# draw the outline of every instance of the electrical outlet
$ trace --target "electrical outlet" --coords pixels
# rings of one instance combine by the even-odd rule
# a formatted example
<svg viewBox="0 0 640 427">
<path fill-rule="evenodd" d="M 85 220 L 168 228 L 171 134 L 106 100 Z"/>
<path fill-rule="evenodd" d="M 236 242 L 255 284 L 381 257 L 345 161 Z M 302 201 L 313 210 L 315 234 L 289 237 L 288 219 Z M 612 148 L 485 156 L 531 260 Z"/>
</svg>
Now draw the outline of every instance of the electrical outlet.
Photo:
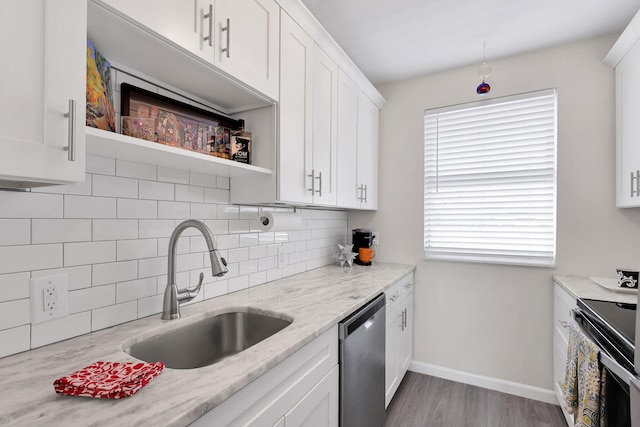
<svg viewBox="0 0 640 427">
<path fill-rule="evenodd" d="M 378 246 L 380 246 L 380 236 L 378 231 L 374 231 L 373 234 L 374 234 L 373 245 Z"/>
<path fill-rule="evenodd" d="M 287 266 L 288 262 L 288 255 L 285 251 L 285 247 L 279 247 L 278 250 L 278 268 L 283 268 Z"/>
<path fill-rule="evenodd" d="M 57 286 L 53 286 L 43 289 L 43 308 L 45 312 L 50 311 L 54 311 L 57 307 L 57 300 L 58 290 Z"/>
<path fill-rule="evenodd" d="M 37 324 L 68 316 L 68 295 L 67 274 L 58 275 L 31 279 L 30 284 L 31 317 L 31 324 Z"/>
</svg>

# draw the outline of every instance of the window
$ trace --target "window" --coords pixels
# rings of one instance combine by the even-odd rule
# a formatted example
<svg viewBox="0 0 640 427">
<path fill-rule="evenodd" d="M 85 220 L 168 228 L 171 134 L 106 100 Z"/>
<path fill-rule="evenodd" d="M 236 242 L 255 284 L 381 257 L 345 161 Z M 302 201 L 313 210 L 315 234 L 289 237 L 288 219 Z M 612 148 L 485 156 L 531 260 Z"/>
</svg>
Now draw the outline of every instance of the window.
<svg viewBox="0 0 640 427">
<path fill-rule="evenodd" d="M 541 91 L 425 111 L 424 258 L 507 264 L 553 266 L 555 262 L 556 208 L 556 90 Z"/>
</svg>

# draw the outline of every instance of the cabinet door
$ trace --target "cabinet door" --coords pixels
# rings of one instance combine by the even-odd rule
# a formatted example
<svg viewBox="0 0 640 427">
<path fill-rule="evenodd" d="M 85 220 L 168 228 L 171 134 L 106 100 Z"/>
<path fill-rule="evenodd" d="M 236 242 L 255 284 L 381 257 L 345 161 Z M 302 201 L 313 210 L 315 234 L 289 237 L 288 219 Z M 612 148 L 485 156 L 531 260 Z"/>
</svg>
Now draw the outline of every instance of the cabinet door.
<svg viewBox="0 0 640 427">
<path fill-rule="evenodd" d="M 259 90 L 275 100 L 278 99 L 279 77 L 279 20 L 280 8 L 274 0 L 215 0 L 215 65 L 247 84 Z"/>
<path fill-rule="evenodd" d="M 208 17 L 204 16 L 213 10 L 213 0 L 138 0 L 134 1 L 128 0 L 102 0 L 107 4 L 130 18 L 185 49 L 213 63 L 213 40 L 202 40 L 209 35 L 209 22 L 211 22 L 211 37 L 213 37 L 213 21 Z"/>
<path fill-rule="evenodd" d="M 347 208 L 360 208 L 361 191 L 358 187 L 357 180 L 357 148 L 358 126 L 358 99 L 360 95 L 360 89 L 344 72 L 340 70 L 338 81 L 337 130 L 337 206 Z"/>
<path fill-rule="evenodd" d="M 280 128 L 280 134 L 278 158 L 278 178 L 279 200 L 284 202 L 303 203 L 312 203 L 313 180 L 311 175 L 312 167 L 312 132 L 313 60 L 314 42 L 286 13 L 282 12 L 281 17 L 281 52 L 279 120 Z"/>
<path fill-rule="evenodd" d="M 0 63 L 0 140 L 3 149 L 0 158 L 0 181 L 25 182 L 24 186 L 33 186 L 46 183 L 84 182 L 85 161 L 86 39 L 87 5 L 85 0 L 62 0 L 53 2 L 42 0 L 3 0 L 0 4 L 0 49 L 4 58 Z M 75 161 L 70 160 L 69 152 L 64 150 L 72 141 L 74 146 Z M 70 100 L 76 103 L 72 111 Z"/>
<path fill-rule="evenodd" d="M 617 207 L 623 207 L 640 206 L 640 122 L 637 117 L 637 112 L 640 108 L 640 45 L 636 44 L 624 58 L 616 68 L 616 113 L 617 140 L 616 144 L 617 170 Z"/>
<path fill-rule="evenodd" d="M 401 382 L 408 369 L 412 358 L 413 318 L 413 292 L 412 285 L 406 285 L 407 287 L 406 295 L 402 302 L 404 317 L 401 321 L 405 322 L 401 328 L 400 335 L 398 346 L 399 344 L 399 380 Z"/>
<path fill-rule="evenodd" d="M 398 304 L 394 304 L 392 307 L 388 307 L 385 335 L 385 407 L 388 406 L 400 382 L 399 375 L 399 333 L 401 326 L 401 310 L 399 310 Z"/>
<path fill-rule="evenodd" d="M 337 105 L 338 67 L 334 61 L 316 45 L 314 50 L 313 95 L 313 108 L 312 127 L 313 131 L 312 144 L 313 174 L 314 183 L 313 204 L 335 205 L 337 200 L 336 194 L 337 140 Z"/>
<path fill-rule="evenodd" d="M 322 380 L 291 409 L 285 416 L 285 427 L 338 427 L 339 419 L 338 405 L 339 405 L 338 395 L 339 385 L 339 367 L 335 366 L 331 372 Z"/>
<path fill-rule="evenodd" d="M 358 186 L 362 186 L 363 195 L 360 205 L 362 209 L 368 209 L 375 210 L 378 206 L 378 135 L 379 111 L 376 105 L 367 97 L 363 95 L 359 97 L 358 118 L 357 160 L 358 180 Z"/>
</svg>

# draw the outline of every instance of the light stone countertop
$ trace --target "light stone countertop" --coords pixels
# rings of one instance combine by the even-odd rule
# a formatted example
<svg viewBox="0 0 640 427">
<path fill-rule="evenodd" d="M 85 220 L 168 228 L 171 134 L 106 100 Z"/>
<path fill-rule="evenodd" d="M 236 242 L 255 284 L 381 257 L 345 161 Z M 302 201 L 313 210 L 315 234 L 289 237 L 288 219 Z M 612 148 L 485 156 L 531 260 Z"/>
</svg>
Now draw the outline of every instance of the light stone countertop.
<svg viewBox="0 0 640 427">
<path fill-rule="evenodd" d="M 554 275 L 553 280 L 575 298 L 583 298 L 624 303 L 633 304 L 637 304 L 637 293 L 623 293 L 611 291 L 596 283 L 587 277 L 569 276 Z"/>
<path fill-rule="evenodd" d="M 416 268 L 411 265 L 376 263 L 370 267 L 343 268 L 328 266 L 202 302 L 182 307 L 182 319 L 162 322 L 159 314 L 68 340 L 0 359 L 0 425 L 41 426 L 109 426 L 114 425 L 183 426 L 192 422 L 333 326 Z M 122 351 L 124 343 L 149 337 L 161 330 L 172 329 L 214 314 L 248 306 L 293 317 L 293 323 L 274 335 L 240 353 L 209 366 L 190 370 L 177 370 L 167 368 L 134 396 L 119 400 L 64 396 L 55 394 L 52 381 L 97 361 L 137 361 Z"/>
</svg>

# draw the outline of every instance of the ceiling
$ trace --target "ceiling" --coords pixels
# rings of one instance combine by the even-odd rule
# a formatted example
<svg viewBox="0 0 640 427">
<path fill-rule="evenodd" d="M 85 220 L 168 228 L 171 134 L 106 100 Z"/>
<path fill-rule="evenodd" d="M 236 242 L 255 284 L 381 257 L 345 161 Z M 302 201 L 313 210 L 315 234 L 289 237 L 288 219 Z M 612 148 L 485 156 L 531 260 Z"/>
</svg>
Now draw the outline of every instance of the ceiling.
<svg viewBox="0 0 640 427">
<path fill-rule="evenodd" d="M 486 60 L 491 66 L 491 60 L 561 44 L 603 35 L 620 33 L 640 8 L 640 0 L 393 0 L 302 0 L 343 49 L 374 84 L 396 81 L 471 64 L 481 64 L 483 57 L 483 43 L 486 42 Z"/>
</svg>

